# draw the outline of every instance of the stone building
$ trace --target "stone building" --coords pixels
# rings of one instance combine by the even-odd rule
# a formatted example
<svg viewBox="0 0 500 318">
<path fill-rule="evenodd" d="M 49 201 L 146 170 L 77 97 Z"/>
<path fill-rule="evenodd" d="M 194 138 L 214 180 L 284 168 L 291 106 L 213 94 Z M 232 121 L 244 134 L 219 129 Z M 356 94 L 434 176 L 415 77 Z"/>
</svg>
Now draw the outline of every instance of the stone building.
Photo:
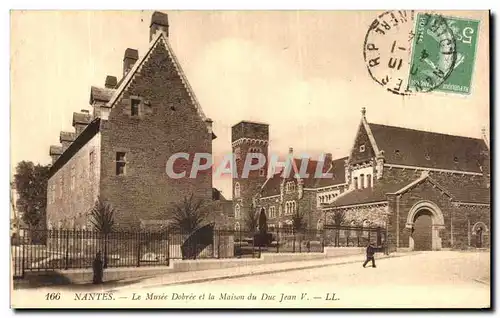
<svg viewBox="0 0 500 318">
<path fill-rule="evenodd" d="M 98 196 L 110 202 L 116 209 L 116 223 L 122 228 L 138 228 L 138 226 L 166 221 L 173 205 L 192 194 L 198 199 L 212 201 L 212 177 L 210 169 L 194 178 L 172 179 L 166 173 L 166 162 L 172 154 L 182 152 L 190 154 L 212 152 L 212 141 L 215 137 L 212 131 L 212 122 L 203 112 L 169 43 L 169 30 L 168 15 L 156 11 L 152 16 L 150 27 L 150 45 L 141 58 L 137 50 L 129 48 L 124 52 L 123 71 L 119 80 L 113 76 L 107 76 L 103 87 L 90 87 L 90 98 L 91 112 L 73 113 L 73 132 L 60 132 L 61 144 L 49 147 L 53 162 L 48 183 L 48 197 L 47 214 L 49 227 L 80 228 L 88 225 L 88 213 Z M 183 165 L 189 169 L 190 161 Z"/>
<path fill-rule="evenodd" d="M 331 154 L 326 154 L 322 160 L 314 160 L 310 158 L 294 158 L 293 148 L 289 148 L 289 154 L 282 164 L 282 169 L 289 169 L 284 171 L 277 169 L 273 175 L 268 177 L 268 172 L 272 170 L 268 165 L 272 160 L 269 155 L 269 128 L 267 124 L 247 121 L 242 121 L 232 127 L 232 146 L 235 159 L 237 176 L 233 176 L 233 204 L 235 229 L 247 230 L 247 221 L 251 215 L 258 216 L 262 213 L 266 214 L 268 228 L 272 230 L 278 228 L 291 229 L 294 215 L 301 215 L 305 226 L 310 229 L 320 228 L 323 221 L 321 217 L 321 203 L 333 202 L 333 200 L 347 189 L 344 170 L 344 158 L 333 160 Z M 243 166 L 248 153 L 261 153 L 266 159 L 266 166 L 259 170 L 250 171 L 247 179 L 242 177 Z M 322 174 L 331 174 L 329 178 L 315 178 L 317 170 Z"/>
<path fill-rule="evenodd" d="M 422 131 L 398 127 L 368 123 L 364 109 L 353 147 L 345 164 L 345 176 L 349 189 L 337 198 L 333 203 L 322 205 L 326 224 L 331 223 L 334 214 L 340 212 L 345 213 L 346 223 L 367 226 L 381 226 L 387 229 L 389 247 L 393 249 L 428 250 L 440 250 L 444 248 L 489 247 L 490 213 L 490 167 L 489 148 L 487 140 Z"/>
<path fill-rule="evenodd" d="M 338 213 L 343 215 L 342 225 L 360 227 L 381 227 L 387 231 L 389 246 L 394 249 L 439 250 L 444 248 L 489 247 L 490 215 L 490 167 L 489 148 L 487 140 L 443 134 L 369 123 L 363 107 L 361 119 L 353 145 L 348 157 L 333 160 L 328 153 L 322 161 L 308 160 L 303 164 L 304 159 L 294 158 L 291 147 L 287 163 L 293 168 L 285 176 L 280 172 L 268 177 L 262 172 L 256 172 L 247 179 L 233 178 L 233 205 L 236 229 L 242 227 L 251 208 L 256 215 L 265 212 L 268 228 L 291 228 L 293 215 L 299 211 L 309 229 L 318 229 L 334 224 L 334 216 Z M 239 176 L 247 152 L 262 152 L 268 158 L 268 124 L 241 122 L 233 127 L 233 151 L 236 157 Z M 314 173 L 319 164 L 321 171 L 333 173 L 330 178 L 315 178 Z M 301 176 L 301 171 L 307 171 L 308 177 Z"/>
</svg>

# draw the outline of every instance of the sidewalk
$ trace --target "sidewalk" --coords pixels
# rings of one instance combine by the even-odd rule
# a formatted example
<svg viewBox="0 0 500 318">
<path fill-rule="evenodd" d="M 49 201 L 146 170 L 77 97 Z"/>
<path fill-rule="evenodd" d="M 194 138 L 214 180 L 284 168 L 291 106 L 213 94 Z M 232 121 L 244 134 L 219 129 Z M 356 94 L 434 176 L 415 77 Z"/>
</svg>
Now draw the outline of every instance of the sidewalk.
<svg viewBox="0 0 500 318">
<path fill-rule="evenodd" d="M 220 269 L 206 270 L 187 272 L 183 272 L 172 274 L 167 274 L 151 278 L 144 279 L 133 286 L 135 288 L 149 288 L 173 285 L 200 283 L 219 280 L 276 273 L 325 267 L 329 266 L 356 263 L 360 263 L 360 267 L 365 258 L 365 255 L 354 255 L 342 257 L 333 257 L 328 259 L 305 261 L 288 262 L 237 267 Z M 381 259 L 408 256 L 419 254 L 412 252 L 406 252 L 404 253 L 393 253 L 387 256 L 382 254 L 376 256 L 377 260 Z M 131 285 L 117 288 L 110 288 L 112 292 L 131 288 Z"/>
</svg>

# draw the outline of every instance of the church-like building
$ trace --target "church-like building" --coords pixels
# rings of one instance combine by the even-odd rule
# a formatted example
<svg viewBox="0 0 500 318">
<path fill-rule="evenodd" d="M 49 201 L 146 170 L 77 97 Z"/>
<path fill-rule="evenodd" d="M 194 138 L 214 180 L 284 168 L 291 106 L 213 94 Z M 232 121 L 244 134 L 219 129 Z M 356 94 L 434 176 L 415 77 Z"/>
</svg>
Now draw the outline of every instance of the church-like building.
<svg viewBox="0 0 500 318">
<path fill-rule="evenodd" d="M 292 171 L 288 176 L 277 173 L 269 177 L 262 171 L 252 171 L 248 179 L 233 178 L 233 206 L 235 218 L 235 228 L 241 228 L 250 210 L 266 214 L 268 227 L 288 228 L 292 226 L 293 215 L 301 211 L 308 228 L 321 228 L 333 224 L 335 213 L 343 213 L 343 225 L 386 228 L 389 249 L 436 250 L 467 247 L 488 247 L 490 226 L 490 164 L 489 147 L 487 139 L 479 139 L 370 123 L 366 120 L 366 112 L 363 107 L 360 124 L 349 156 L 333 160 L 328 153 L 322 163 L 311 159 L 307 163 L 308 178 L 299 173 L 303 159 L 293 158 L 292 148 L 289 155 Z M 236 160 L 237 171 L 241 172 L 244 156 L 249 152 L 260 152 L 268 158 L 269 128 L 265 123 L 242 122 L 232 127 L 232 145 Z M 314 172 L 320 164 L 322 171 L 331 174 L 331 178 L 316 178 Z"/>
</svg>

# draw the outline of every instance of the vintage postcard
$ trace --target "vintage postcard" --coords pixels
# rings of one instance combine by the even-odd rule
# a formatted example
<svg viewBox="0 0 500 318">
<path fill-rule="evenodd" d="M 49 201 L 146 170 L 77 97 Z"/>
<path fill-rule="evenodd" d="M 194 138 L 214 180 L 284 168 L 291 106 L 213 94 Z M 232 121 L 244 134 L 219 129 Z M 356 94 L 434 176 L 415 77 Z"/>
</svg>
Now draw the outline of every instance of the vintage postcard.
<svg viewBox="0 0 500 318">
<path fill-rule="evenodd" d="M 11 11 L 11 208 L 10 249 L 11 307 L 16 308 L 331 308 L 491 308 L 490 257 L 491 232 L 489 32 L 489 11 L 392 10 L 386 11 Z"/>
</svg>

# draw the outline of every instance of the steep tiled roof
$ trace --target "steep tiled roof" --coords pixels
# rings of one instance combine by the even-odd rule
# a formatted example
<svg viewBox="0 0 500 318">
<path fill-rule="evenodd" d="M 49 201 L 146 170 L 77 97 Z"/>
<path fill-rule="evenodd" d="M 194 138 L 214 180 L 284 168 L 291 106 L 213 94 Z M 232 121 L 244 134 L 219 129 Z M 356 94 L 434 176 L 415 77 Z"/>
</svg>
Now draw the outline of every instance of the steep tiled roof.
<svg viewBox="0 0 500 318">
<path fill-rule="evenodd" d="M 198 114 L 203 121 L 208 120 L 202 109 L 200 104 L 192 88 L 189 83 L 181 66 L 175 55 L 166 35 L 162 32 L 158 32 L 151 41 L 148 49 L 144 55 L 136 61 L 130 70 L 120 81 L 117 85 L 117 88 L 114 92 L 111 98 L 107 103 L 107 107 L 113 107 L 116 102 L 120 99 L 123 93 L 136 74 L 140 71 L 141 67 L 150 55 L 154 48 L 158 45 L 164 45 L 172 61 L 174 66 L 184 85 Z M 210 130 L 209 126 L 207 124 L 207 130 Z"/>
<path fill-rule="evenodd" d="M 280 185 L 282 181 L 281 172 L 274 174 L 271 178 L 267 179 L 262 189 L 261 195 L 264 197 L 276 195 L 280 195 Z"/>
<path fill-rule="evenodd" d="M 346 194 L 338 197 L 332 204 L 332 206 L 345 206 L 378 202 L 387 200 L 386 194 L 395 192 L 409 184 L 409 182 L 391 182 L 393 183 L 376 182 L 374 186 L 370 188 L 358 189 L 353 190 Z"/>
<path fill-rule="evenodd" d="M 91 85 L 91 89 L 90 104 L 94 101 L 109 102 L 111 99 L 115 91 L 115 89 L 107 88 L 103 88 L 92 86 Z"/>
<path fill-rule="evenodd" d="M 481 161 L 481 151 L 488 151 L 484 141 L 480 139 L 423 131 L 391 126 L 370 123 L 369 126 L 379 149 L 384 151 L 386 162 L 388 163 L 431 168 L 476 172 L 481 172 L 479 164 Z"/>
<path fill-rule="evenodd" d="M 331 170 L 329 164 L 323 164 L 322 173 L 326 173 L 329 172 L 333 174 L 333 178 L 316 178 L 316 170 L 320 161 L 307 158 L 294 158 L 292 166 L 289 171 L 289 173 L 283 180 L 283 171 L 274 174 L 272 178 L 268 179 L 264 185 L 262 191 L 262 197 L 271 196 L 280 194 L 280 185 L 282 181 L 296 180 L 297 173 L 303 181 L 303 188 L 314 188 L 345 183 L 345 177 L 344 162 L 346 157 L 333 160 L 333 166 Z M 307 165 L 305 171 L 305 173 L 301 171 L 301 166 L 303 162 Z"/>
<path fill-rule="evenodd" d="M 313 187 L 318 188 L 341 184 L 346 183 L 345 176 L 345 160 L 349 157 L 344 157 L 332 161 L 332 169 L 326 172 L 333 174 L 333 178 L 320 178 L 315 180 Z"/>
<path fill-rule="evenodd" d="M 462 183 L 459 187 L 455 184 L 452 184 L 445 181 L 440 181 L 440 185 L 441 185 L 449 191 L 452 196 L 454 201 L 472 203 L 490 203 L 490 193 L 491 189 L 486 187 L 482 184 L 482 180 L 478 179 L 476 182 L 472 181 Z"/>
</svg>

